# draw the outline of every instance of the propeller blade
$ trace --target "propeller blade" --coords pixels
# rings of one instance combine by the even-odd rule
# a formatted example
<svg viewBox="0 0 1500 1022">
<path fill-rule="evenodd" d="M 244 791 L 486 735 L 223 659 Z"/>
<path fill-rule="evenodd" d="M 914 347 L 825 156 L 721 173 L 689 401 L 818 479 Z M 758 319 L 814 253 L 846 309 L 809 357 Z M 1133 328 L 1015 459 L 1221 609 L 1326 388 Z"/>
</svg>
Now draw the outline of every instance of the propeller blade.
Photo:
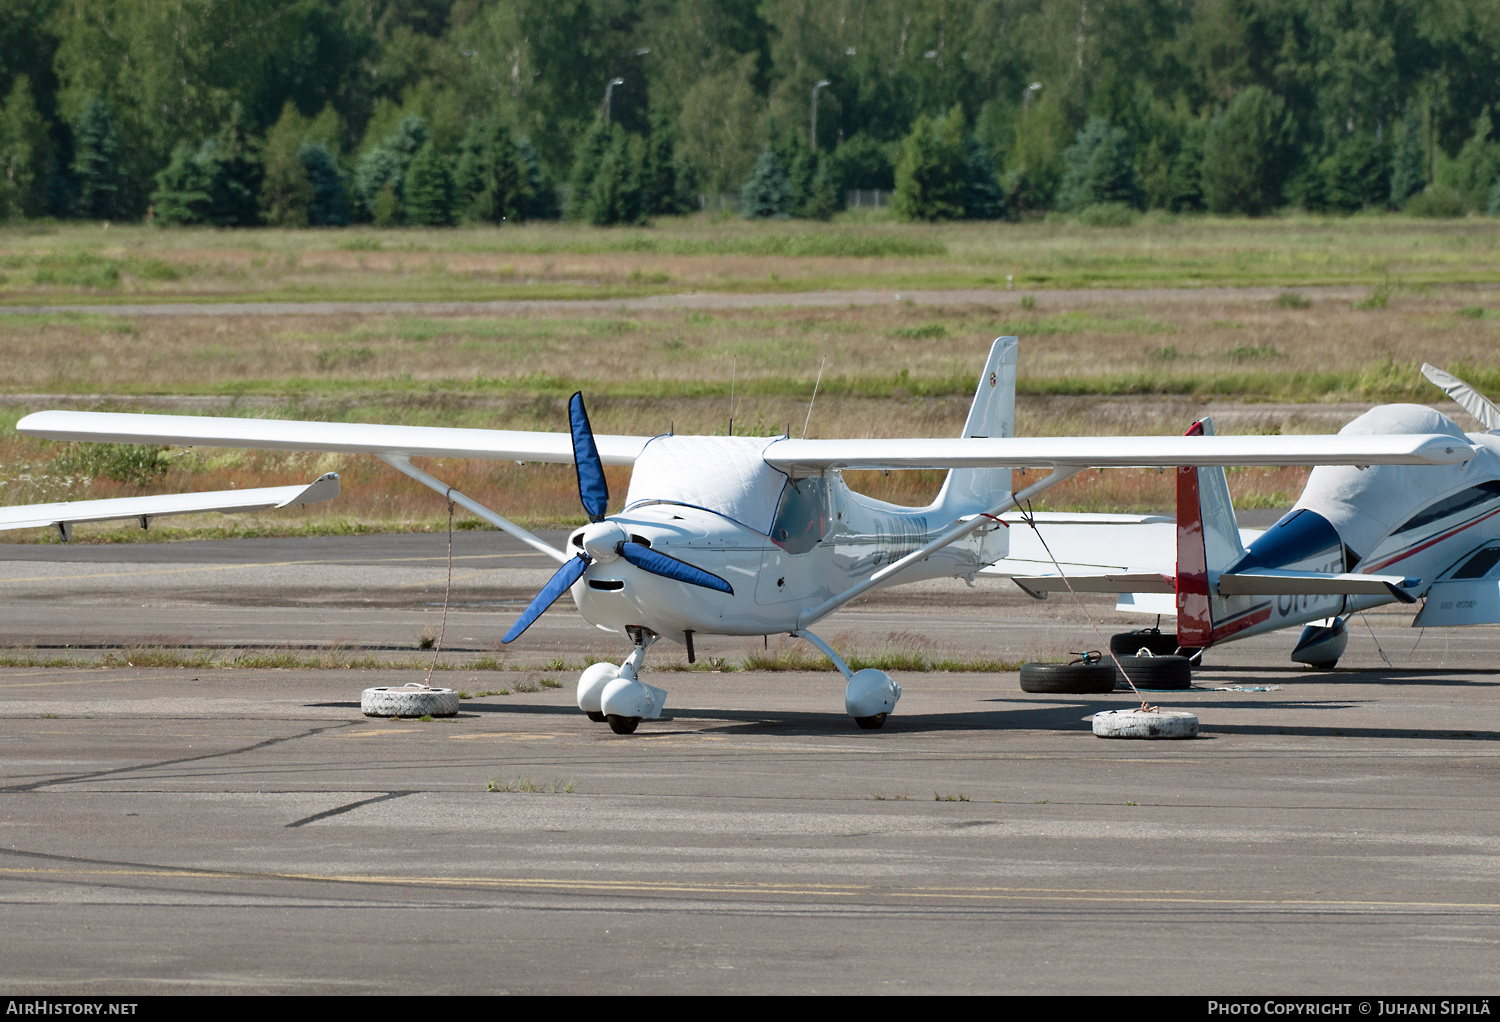
<svg viewBox="0 0 1500 1022">
<path fill-rule="evenodd" d="M 577 477 L 582 505 L 591 522 L 598 522 L 605 516 L 608 500 L 608 490 L 602 464 L 584 405 L 582 394 L 578 392 L 571 397 L 569 405 L 569 414 Z"/>
<path fill-rule="evenodd" d="M 619 548 L 622 557 L 631 564 L 646 571 L 676 580 L 712 589 L 733 595 L 733 590 L 729 583 L 720 577 L 677 559 L 661 553 L 641 544 L 626 541 Z"/>
<path fill-rule="evenodd" d="M 1477 419 L 1490 431 L 1500 430 L 1500 407 L 1457 377 L 1424 362 L 1421 372 L 1433 383 L 1448 394 L 1452 399 Z"/>
<path fill-rule="evenodd" d="M 578 555 L 563 564 L 538 594 L 502 639 L 502 643 L 510 643 L 520 636 L 538 617 L 582 576 L 591 561 L 587 555 Z"/>
</svg>

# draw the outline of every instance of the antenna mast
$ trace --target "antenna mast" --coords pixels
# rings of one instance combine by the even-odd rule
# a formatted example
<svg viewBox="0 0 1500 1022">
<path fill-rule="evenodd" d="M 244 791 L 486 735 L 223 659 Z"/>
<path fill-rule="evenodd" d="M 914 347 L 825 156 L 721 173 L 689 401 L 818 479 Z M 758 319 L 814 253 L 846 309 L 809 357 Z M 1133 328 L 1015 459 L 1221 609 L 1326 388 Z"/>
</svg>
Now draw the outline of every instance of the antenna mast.
<svg viewBox="0 0 1500 1022">
<path fill-rule="evenodd" d="M 820 364 L 820 367 L 804 425 L 802 437 L 805 440 L 813 407 L 820 384 L 824 368 L 826 365 L 826 354 Z"/>
</svg>

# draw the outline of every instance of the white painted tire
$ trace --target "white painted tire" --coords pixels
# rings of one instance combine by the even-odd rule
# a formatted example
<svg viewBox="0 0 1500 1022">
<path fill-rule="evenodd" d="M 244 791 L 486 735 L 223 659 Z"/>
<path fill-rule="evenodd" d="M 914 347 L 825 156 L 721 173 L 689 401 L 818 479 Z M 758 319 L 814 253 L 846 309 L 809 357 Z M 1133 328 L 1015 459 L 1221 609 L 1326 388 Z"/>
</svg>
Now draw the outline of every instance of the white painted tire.
<svg viewBox="0 0 1500 1022">
<path fill-rule="evenodd" d="M 1093 717 L 1093 734 L 1105 738 L 1175 739 L 1195 738 L 1198 733 L 1199 721 L 1196 715 L 1183 711 L 1159 710 L 1144 712 L 1137 710 L 1112 710 L 1096 713 Z"/>
<path fill-rule="evenodd" d="M 457 715 L 460 705 L 459 695 L 455 690 L 444 688 L 396 688 L 374 687 L 362 691 L 361 710 L 366 716 L 379 717 L 449 717 Z"/>
<path fill-rule="evenodd" d="M 613 663 L 594 663 L 582 672 L 577 685 L 576 699 L 579 709 L 587 713 L 602 713 L 602 697 L 605 687 L 619 676 L 619 667 Z"/>
</svg>

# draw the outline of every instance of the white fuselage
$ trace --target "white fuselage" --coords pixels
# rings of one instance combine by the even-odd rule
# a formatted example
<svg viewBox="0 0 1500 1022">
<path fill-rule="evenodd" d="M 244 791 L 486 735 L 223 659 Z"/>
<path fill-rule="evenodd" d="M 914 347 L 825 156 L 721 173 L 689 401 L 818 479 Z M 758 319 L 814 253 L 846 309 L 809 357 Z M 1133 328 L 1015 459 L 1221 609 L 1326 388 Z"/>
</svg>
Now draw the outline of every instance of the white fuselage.
<svg viewBox="0 0 1500 1022">
<path fill-rule="evenodd" d="M 637 569 L 622 559 L 591 565 L 570 591 L 583 617 L 595 626 L 621 633 L 633 625 L 682 642 L 686 632 L 737 635 L 765 635 L 795 631 L 814 623 L 806 612 L 869 577 L 874 572 L 919 548 L 952 522 L 951 514 L 936 506 L 902 509 L 852 492 L 836 472 L 797 480 L 781 503 L 769 536 L 713 511 L 675 503 L 647 503 L 608 518 L 636 541 L 723 578 L 734 588 L 732 596 Z M 1005 555 L 1004 528 L 984 529 L 898 572 L 893 584 L 943 577 L 966 577 Z M 569 538 L 568 552 L 580 551 L 582 529 Z"/>
</svg>

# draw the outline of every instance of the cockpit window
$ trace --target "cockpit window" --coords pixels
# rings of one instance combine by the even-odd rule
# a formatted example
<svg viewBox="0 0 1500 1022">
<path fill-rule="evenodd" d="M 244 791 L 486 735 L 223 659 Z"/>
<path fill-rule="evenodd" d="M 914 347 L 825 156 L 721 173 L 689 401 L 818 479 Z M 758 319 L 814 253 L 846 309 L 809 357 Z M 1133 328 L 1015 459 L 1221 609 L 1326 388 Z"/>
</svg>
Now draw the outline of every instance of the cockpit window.
<svg viewBox="0 0 1500 1022">
<path fill-rule="evenodd" d="M 826 480 L 818 478 L 806 478 L 789 481 L 785 488 L 772 525 L 771 540 L 791 554 L 800 554 L 810 551 L 825 537 L 828 526 L 828 496 Z"/>
<path fill-rule="evenodd" d="M 1412 531 L 1465 511 L 1478 511 L 1483 505 L 1500 502 L 1500 481 L 1490 481 L 1454 494 L 1426 508 L 1397 529 L 1396 533 Z"/>
</svg>

